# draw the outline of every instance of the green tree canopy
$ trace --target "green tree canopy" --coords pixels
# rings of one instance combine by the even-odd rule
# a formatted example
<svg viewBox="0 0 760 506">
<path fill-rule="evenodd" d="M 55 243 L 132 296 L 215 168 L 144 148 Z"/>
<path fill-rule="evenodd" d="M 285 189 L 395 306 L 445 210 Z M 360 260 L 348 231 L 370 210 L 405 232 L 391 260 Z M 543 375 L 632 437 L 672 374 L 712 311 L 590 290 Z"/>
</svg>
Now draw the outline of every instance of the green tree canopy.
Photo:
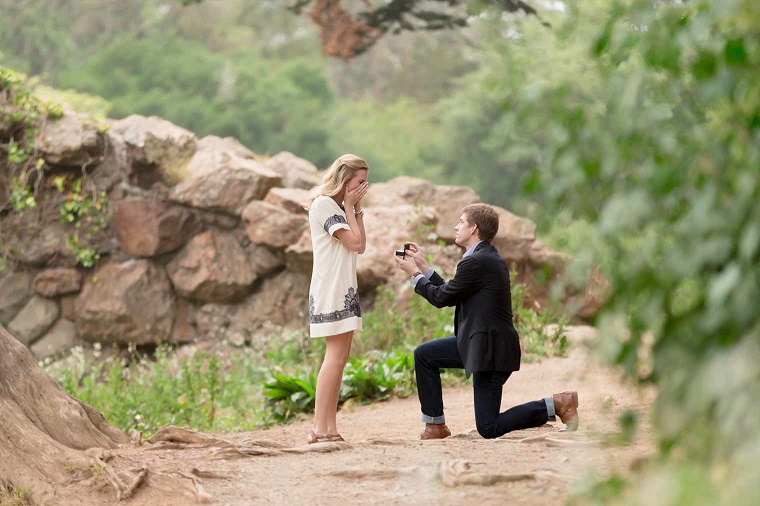
<svg viewBox="0 0 760 506">
<path fill-rule="evenodd" d="M 332 162 L 324 147 L 328 142 L 327 117 L 333 98 L 321 65 L 296 57 L 283 62 L 264 59 L 253 52 L 241 54 L 215 54 L 198 43 L 171 36 L 157 36 L 138 39 L 124 35 L 92 57 L 80 68 L 67 70 L 61 77 L 59 85 L 106 97 L 112 106 L 110 113 L 116 119 L 130 114 L 159 115 L 202 136 L 211 133 L 222 136 L 232 135 L 256 152 L 273 153 L 283 150 L 297 151 L 299 155 L 322 165 Z"/>
</svg>

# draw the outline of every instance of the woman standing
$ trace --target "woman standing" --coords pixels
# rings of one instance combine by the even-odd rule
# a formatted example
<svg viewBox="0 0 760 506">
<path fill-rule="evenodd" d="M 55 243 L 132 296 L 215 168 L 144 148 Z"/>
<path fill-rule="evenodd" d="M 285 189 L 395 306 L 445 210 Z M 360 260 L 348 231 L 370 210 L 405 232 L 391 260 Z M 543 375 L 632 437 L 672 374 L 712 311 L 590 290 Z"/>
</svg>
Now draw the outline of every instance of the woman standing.
<svg viewBox="0 0 760 506">
<path fill-rule="evenodd" d="M 310 337 L 326 337 L 326 354 L 317 379 L 314 426 L 308 438 L 308 443 L 344 441 L 337 431 L 336 415 L 343 372 L 349 355 L 354 332 L 363 329 L 358 293 L 356 269 L 357 256 L 365 251 L 366 242 L 361 201 L 366 194 L 369 186 L 367 180 L 369 167 L 363 159 L 355 155 L 345 154 L 334 162 L 323 177 L 323 183 L 315 192 L 315 198 L 307 205 L 313 249 L 313 268 L 309 296 Z"/>
</svg>

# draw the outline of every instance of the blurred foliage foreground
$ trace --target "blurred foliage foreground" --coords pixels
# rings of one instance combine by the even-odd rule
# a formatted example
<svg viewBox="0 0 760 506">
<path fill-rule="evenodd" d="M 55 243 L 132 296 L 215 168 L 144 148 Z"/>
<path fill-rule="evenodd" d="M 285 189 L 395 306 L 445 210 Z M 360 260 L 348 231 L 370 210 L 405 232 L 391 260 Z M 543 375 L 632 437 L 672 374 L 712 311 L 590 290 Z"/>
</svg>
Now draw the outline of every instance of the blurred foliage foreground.
<svg viewBox="0 0 760 506">
<path fill-rule="evenodd" d="M 587 87 L 579 87 L 563 75 L 525 88 L 511 112 L 515 122 L 514 135 L 544 135 L 540 157 L 543 170 L 532 183 L 536 190 L 590 223 L 615 260 L 605 270 L 612 287 L 608 303 L 598 318 L 604 354 L 636 379 L 657 384 L 660 392 L 653 412 L 662 456 L 632 476 L 613 476 L 578 502 L 646 504 L 760 504 L 760 176 L 760 1 L 748 0 L 669 2 L 599 0 L 590 15 L 588 6 L 572 6 L 565 23 L 554 32 L 553 44 L 559 48 L 585 40 Z M 514 43 L 502 52 L 505 67 L 522 52 Z"/>
</svg>

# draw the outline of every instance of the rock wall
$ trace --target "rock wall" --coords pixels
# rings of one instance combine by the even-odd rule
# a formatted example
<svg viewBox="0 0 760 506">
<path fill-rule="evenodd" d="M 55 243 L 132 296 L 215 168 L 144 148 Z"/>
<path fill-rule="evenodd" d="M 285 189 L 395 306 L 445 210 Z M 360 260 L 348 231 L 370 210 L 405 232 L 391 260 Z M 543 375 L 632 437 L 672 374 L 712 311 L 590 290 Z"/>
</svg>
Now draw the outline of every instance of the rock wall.
<svg viewBox="0 0 760 506">
<path fill-rule="evenodd" d="M 258 156 L 234 139 L 210 136 L 199 139 L 191 132 L 156 117 L 133 116 L 110 122 L 106 131 L 69 110 L 61 120 L 43 125 L 37 144 L 45 165 L 35 208 L 19 212 L 4 209 L 0 215 L 0 241 L 13 250 L 11 270 L 0 273 L 0 322 L 42 358 L 82 341 L 118 344 L 227 339 L 240 344 L 259 333 L 308 326 L 307 302 L 312 256 L 306 212 L 301 208 L 311 188 L 320 183 L 320 173 L 311 163 L 285 151 L 269 158 Z M 425 180 L 403 177 L 373 185 L 364 204 L 368 246 L 357 265 L 361 293 L 366 301 L 376 286 L 390 284 L 400 289 L 408 280 L 393 264 L 393 250 L 409 239 L 424 243 L 439 268 L 451 276 L 462 252 L 454 243 L 453 229 L 464 206 L 481 200 L 467 187 L 437 186 Z M 78 178 L 84 171 L 87 181 L 107 194 L 109 223 L 89 239 L 101 258 L 91 270 L 81 267 L 65 243 L 72 225 L 61 220 L 60 205 L 66 197 L 49 182 L 68 173 Z M 536 239 L 534 223 L 500 208 L 501 226 L 494 244 L 532 288 L 533 297 L 546 298 L 546 290 L 532 282 L 535 273 L 550 268 L 557 272 L 566 261 L 566 256 L 548 249 Z"/>
</svg>

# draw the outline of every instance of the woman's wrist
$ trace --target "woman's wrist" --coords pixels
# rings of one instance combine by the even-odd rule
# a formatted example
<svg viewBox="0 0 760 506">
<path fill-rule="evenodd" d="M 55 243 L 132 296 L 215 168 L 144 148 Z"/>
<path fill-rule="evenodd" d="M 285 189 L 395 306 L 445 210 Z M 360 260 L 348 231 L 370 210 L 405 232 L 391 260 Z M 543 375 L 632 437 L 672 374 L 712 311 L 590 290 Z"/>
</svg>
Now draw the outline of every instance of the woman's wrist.
<svg viewBox="0 0 760 506">
<path fill-rule="evenodd" d="M 364 211 L 364 210 L 360 208 L 361 209 L 354 209 L 354 217 L 358 219 L 363 217 Z"/>
</svg>

